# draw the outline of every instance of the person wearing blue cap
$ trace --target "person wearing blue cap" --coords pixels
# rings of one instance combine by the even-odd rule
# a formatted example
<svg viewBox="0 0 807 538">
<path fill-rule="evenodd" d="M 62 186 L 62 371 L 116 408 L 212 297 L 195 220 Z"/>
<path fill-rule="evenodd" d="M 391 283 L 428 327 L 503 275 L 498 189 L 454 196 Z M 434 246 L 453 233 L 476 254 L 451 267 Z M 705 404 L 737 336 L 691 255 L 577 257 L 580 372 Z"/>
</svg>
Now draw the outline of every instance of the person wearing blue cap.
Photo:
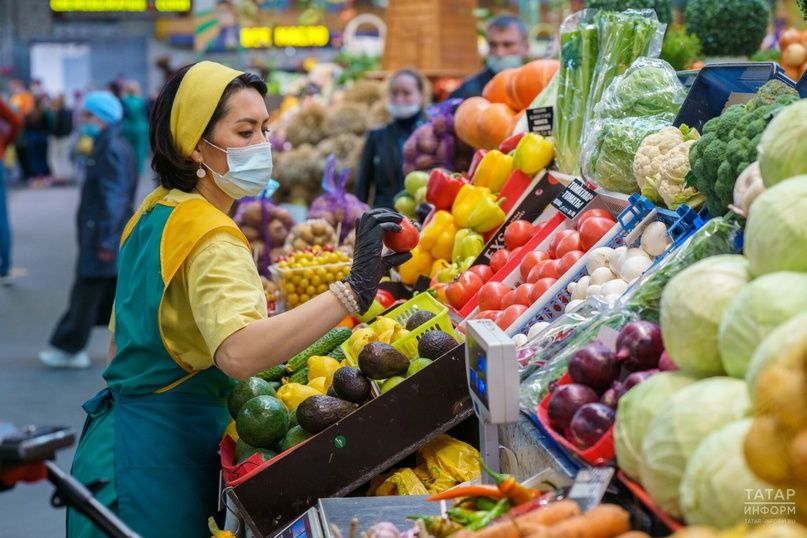
<svg viewBox="0 0 807 538">
<path fill-rule="evenodd" d="M 132 149 L 120 134 L 123 109 L 119 100 L 111 92 L 98 91 L 89 93 L 84 99 L 78 131 L 93 140 L 93 149 L 88 159 L 77 218 L 79 253 L 75 279 L 71 292 L 68 308 L 58 323 L 50 340 L 51 349 L 40 352 L 39 358 L 47 366 L 57 368 L 88 368 L 91 362 L 85 348 L 93 326 L 106 325 L 110 319 L 117 278 L 117 255 L 120 238 L 127 221 L 132 215 L 137 182 L 136 161 Z"/>
</svg>

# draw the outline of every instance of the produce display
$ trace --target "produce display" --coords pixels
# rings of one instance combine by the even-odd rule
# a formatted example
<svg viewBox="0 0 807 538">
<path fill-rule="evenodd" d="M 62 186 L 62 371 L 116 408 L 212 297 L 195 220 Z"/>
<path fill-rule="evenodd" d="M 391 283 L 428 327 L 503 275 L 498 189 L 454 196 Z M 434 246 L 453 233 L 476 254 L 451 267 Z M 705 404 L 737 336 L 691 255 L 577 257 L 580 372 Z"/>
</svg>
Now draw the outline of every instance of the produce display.
<svg viewBox="0 0 807 538">
<path fill-rule="evenodd" d="M 306 246 L 303 250 L 295 251 L 287 256 L 280 257 L 270 269 L 279 288 L 285 308 L 290 309 L 306 302 L 329 289 L 329 285 L 346 277 L 350 273 L 351 260 L 347 255 L 330 247 L 323 247 L 316 243 L 313 247 Z M 301 228 L 301 242 L 304 234 L 313 233 L 320 225 L 324 228 L 325 222 L 313 223 L 310 228 Z M 297 226 L 308 226 L 305 224 Z"/>
<path fill-rule="evenodd" d="M 414 131 L 405 142 L 403 148 L 404 163 L 403 168 L 404 175 L 416 170 L 423 170 L 427 171 L 439 167 L 455 171 L 463 171 L 468 169 L 472 155 L 473 150 L 460 140 L 456 133 L 455 118 L 453 114 L 458 105 L 459 100 L 451 100 L 429 108 L 428 112 L 429 120 Z"/>
</svg>

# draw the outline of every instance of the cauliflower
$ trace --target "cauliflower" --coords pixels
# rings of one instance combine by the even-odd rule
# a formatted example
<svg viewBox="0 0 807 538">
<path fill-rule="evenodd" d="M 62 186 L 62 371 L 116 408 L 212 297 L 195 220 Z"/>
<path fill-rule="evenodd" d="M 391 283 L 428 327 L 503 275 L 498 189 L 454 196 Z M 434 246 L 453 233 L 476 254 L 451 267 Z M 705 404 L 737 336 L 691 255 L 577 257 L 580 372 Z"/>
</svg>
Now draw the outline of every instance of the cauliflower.
<svg viewBox="0 0 807 538">
<path fill-rule="evenodd" d="M 698 131 L 683 125 L 679 128 L 667 127 L 643 139 L 633 163 L 633 171 L 642 194 L 657 203 L 661 200 L 672 210 L 684 203 L 696 208 L 703 203 L 703 196 L 694 188 L 685 186 L 685 179 L 690 170 L 689 155 L 690 148 L 700 137 Z"/>
</svg>

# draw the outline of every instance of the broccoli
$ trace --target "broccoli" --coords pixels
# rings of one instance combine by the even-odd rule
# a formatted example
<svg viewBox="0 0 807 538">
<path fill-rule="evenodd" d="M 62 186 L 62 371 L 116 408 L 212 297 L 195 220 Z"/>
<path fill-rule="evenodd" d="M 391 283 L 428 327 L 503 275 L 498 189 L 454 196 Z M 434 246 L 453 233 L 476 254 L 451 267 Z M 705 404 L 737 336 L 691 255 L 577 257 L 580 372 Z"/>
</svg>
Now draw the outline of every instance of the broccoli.
<svg viewBox="0 0 807 538">
<path fill-rule="evenodd" d="M 672 21 L 672 8 L 670 0 L 587 0 L 586 5 L 589 8 L 598 9 L 606 11 L 615 11 L 620 12 L 629 9 L 654 9 L 660 22 L 668 24 Z"/>
<path fill-rule="evenodd" d="M 807 19 L 807 0 L 796 0 L 796 2 L 802 13 L 805 19 Z"/>
<path fill-rule="evenodd" d="M 688 0 L 685 12 L 686 29 L 695 35 L 702 41 L 703 53 L 709 56 L 750 56 L 756 52 L 766 35 L 771 17 L 771 10 L 768 0 Z"/>
</svg>

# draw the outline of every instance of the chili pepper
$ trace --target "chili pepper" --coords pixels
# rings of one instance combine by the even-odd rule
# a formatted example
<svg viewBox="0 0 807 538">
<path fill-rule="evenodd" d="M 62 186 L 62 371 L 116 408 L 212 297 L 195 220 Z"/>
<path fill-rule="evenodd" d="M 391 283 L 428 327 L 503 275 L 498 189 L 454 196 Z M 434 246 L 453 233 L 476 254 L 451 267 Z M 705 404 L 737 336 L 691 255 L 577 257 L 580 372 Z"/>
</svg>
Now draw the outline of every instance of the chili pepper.
<svg viewBox="0 0 807 538">
<path fill-rule="evenodd" d="M 492 150 L 487 153 L 479 164 L 472 178 L 472 183 L 477 186 L 485 187 L 489 188 L 492 192 L 499 192 L 504 185 L 510 174 L 513 168 L 513 157 L 505 154 L 498 150 Z"/>
<path fill-rule="evenodd" d="M 467 228 L 463 228 L 458 231 L 455 237 L 452 258 L 455 262 L 461 260 L 471 257 L 475 259 L 484 249 L 485 245 L 484 238 L 479 233 Z"/>
<path fill-rule="evenodd" d="M 516 506 L 529 502 L 534 499 L 544 494 L 539 490 L 528 488 L 519 483 L 513 476 L 505 474 L 497 473 L 491 470 L 484 461 L 481 461 L 481 465 L 489 475 L 493 477 L 501 493 Z"/>
<path fill-rule="evenodd" d="M 401 282 L 407 285 L 413 285 L 421 275 L 428 277 L 432 268 L 433 260 L 430 253 L 418 245 L 411 252 L 412 258 L 397 268 L 400 276 Z"/>
<path fill-rule="evenodd" d="M 540 135 L 533 133 L 528 133 L 521 139 L 516 147 L 513 159 L 513 168 L 521 170 L 527 174 L 532 176 L 548 166 L 554 158 L 554 149 L 552 143 Z"/>
<path fill-rule="evenodd" d="M 491 198 L 485 198 L 478 203 L 470 214 L 467 223 L 469 228 L 476 232 L 483 234 L 494 230 L 501 226 L 506 219 L 506 215 L 504 211 L 499 205 L 505 200 L 500 198 L 497 202 Z"/>
<path fill-rule="evenodd" d="M 472 498 L 472 499 L 476 507 L 480 510 L 490 510 L 494 508 L 496 504 L 496 500 L 490 497 L 486 496 L 480 496 Z"/>
<path fill-rule="evenodd" d="M 474 519 L 470 524 L 466 525 L 466 528 L 473 531 L 483 529 L 502 516 L 505 515 L 510 508 L 510 504 L 508 499 L 502 499 L 490 510 L 476 513 L 481 515 L 480 517 Z"/>
<path fill-rule="evenodd" d="M 452 212 L 457 228 L 467 228 L 469 216 L 474 210 L 476 206 L 486 199 L 495 200 L 495 197 L 488 188 L 466 184 L 459 191 L 452 206 Z"/>
<path fill-rule="evenodd" d="M 505 496 L 498 487 L 490 485 L 470 485 L 466 486 L 458 486 L 430 496 L 427 500 L 432 501 L 448 500 L 453 499 L 469 497 L 489 497 L 495 499 L 500 499 Z"/>
<path fill-rule="evenodd" d="M 435 259 L 442 259 L 451 260 L 455 235 L 457 229 L 454 216 L 446 210 L 440 210 L 435 212 L 433 217 L 424 228 L 421 234 L 419 246 L 431 255 Z"/>
<path fill-rule="evenodd" d="M 468 177 L 473 177 L 475 173 L 477 168 L 484 157 L 488 151 L 485 149 L 477 149 L 473 155 L 471 163 L 469 167 Z"/>
<path fill-rule="evenodd" d="M 427 186 L 426 197 L 426 201 L 434 206 L 437 210 L 450 210 L 451 207 L 459 191 L 466 182 L 464 178 L 459 174 L 454 174 L 442 169 L 433 169 L 430 175 Z"/>
<path fill-rule="evenodd" d="M 528 133 L 523 132 L 511 136 L 502 141 L 498 149 L 503 153 L 508 154 L 514 151 L 521 139 Z"/>
</svg>

